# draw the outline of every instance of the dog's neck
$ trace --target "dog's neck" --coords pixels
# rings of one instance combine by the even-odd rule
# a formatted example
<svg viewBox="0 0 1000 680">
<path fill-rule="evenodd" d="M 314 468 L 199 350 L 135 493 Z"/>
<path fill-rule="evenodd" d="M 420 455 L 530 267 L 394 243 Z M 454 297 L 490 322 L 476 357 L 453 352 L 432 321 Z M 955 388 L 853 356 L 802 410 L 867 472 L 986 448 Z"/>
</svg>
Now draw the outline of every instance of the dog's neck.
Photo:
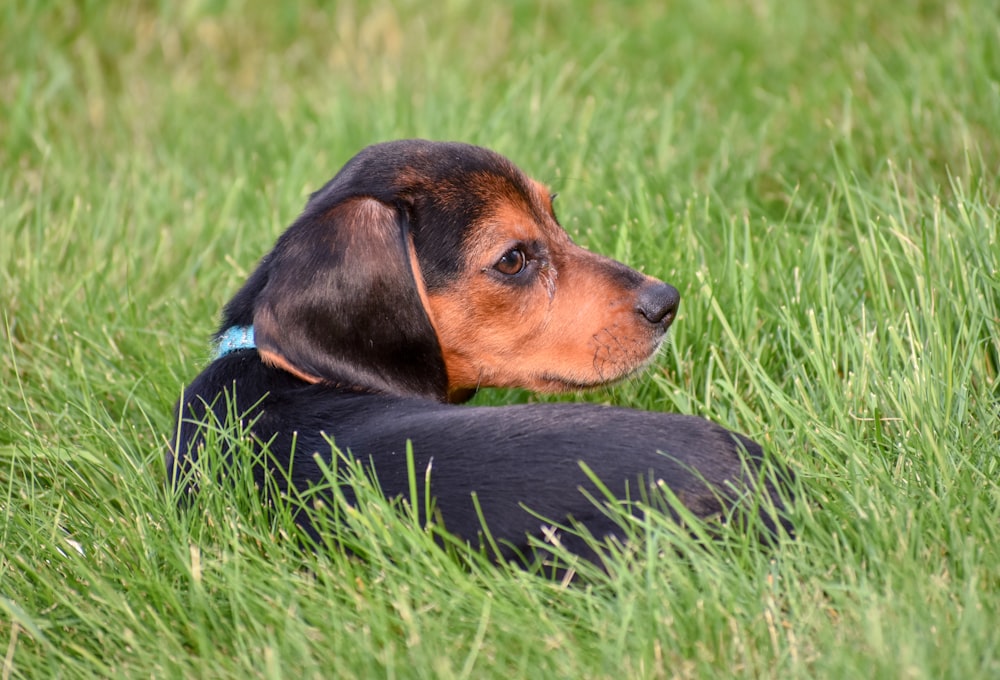
<svg viewBox="0 0 1000 680">
<path fill-rule="evenodd" d="M 232 326 L 225 330 L 218 338 L 213 359 L 218 359 L 237 351 L 252 349 L 256 349 L 254 337 L 254 330 L 252 326 Z"/>
<path fill-rule="evenodd" d="M 278 354 L 258 348 L 255 342 L 253 326 L 231 326 L 219 336 L 216 346 L 216 351 L 213 359 L 220 359 L 232 353 L 243 350 L 256 350 L 264 363 L 287 372 L 306 382 L 315 384 L 321 382 L 321 379 L 299 370 Z"/>
</svg>

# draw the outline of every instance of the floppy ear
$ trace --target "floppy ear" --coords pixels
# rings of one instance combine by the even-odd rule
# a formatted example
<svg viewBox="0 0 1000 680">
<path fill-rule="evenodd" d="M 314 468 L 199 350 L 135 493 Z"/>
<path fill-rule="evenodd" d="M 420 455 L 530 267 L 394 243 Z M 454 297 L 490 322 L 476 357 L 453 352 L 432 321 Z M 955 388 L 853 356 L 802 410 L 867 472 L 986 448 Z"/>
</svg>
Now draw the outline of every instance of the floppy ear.
<svg viewBox="0 0 1000 680">
<path fill-rule="evenodd" d="M 447 374 L 438 340 L 421 297 L 410 256 L 408 223 L 404 211 L 372 198 L 353 197 L 324 210 L 308 210 L 282 236 L 265 262 L 267 281 L 255 299 L 253 321 L 256 345 L 264 359 L 295 372 L 330 382 L 373 389 L 389 393 L 445 399 L 447 394 Z"/>
</svg>

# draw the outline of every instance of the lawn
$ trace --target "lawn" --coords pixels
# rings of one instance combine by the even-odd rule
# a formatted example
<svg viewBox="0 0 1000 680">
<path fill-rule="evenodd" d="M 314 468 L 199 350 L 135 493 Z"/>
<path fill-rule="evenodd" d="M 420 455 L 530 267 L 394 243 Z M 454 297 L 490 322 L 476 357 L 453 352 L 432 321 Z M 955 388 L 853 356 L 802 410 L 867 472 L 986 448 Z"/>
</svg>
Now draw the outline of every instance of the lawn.
<svg viewBox="0 0 1000 680">
<path fill-rule="evenodd" d="M 119 3 L 12 0 L 0 14 L 0 677 L 583 678 L 1000 678 L 1000 11 L 992 0 L 937 2 L 626 1 L 249 3 L 232 0 Z M 164 482 L 163 453 L 179 391 L 206 363 L 220 308 L 314 191 L 357 151 L 375 141 L 414 136 L 467 141 L 494 148 L 559 193 L 560 220 L 579 242 L 673 283 L 683 296 L 670 341 L 648 373 L 609 390 L 558 397 L 704 415 L 753 436 L 797 473 L 796 538 L 765 549 L 730 531 L 709 545 L 654 516 L 636 529 L 644 535 L 570 586 L 438 547 L 425 529 L 360 481 L 357 556 L 299 551 L 285 520 L 262 513 L 244 486 L 208 489 L 192 512 L 179 513 Z M 542 399 L 521 391 L 488 391 L 473 403 L 498 404 Z"/>
</svg>

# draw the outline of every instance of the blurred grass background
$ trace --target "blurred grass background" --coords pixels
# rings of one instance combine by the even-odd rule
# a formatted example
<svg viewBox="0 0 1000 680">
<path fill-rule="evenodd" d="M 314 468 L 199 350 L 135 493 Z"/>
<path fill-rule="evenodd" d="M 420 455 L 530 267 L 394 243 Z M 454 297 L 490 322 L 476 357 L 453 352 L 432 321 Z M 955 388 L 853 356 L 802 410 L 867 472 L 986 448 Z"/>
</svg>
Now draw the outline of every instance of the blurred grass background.
<svg viewBox="0 0 1000 680">
<path fill-rule="evenodd" d="M 1000 674 L 998 508 L 1000 366 L 1000 9 L 985 0 L 859 3 L 746 1 L 437 3 L 57 2 L 14 0 L 0 8 L 0 479 L 0 645 L 4 677 L 114 676 L 281 677 L 991 677 Z M 801 537 L 771 553 L 738 541 L 700 549 L 665 526 L 649 527 L 655 549 L 613 560 L 609 576 L 571 589 L 503 569 L 462 566 L 372 498 L 370 560 L 300 555 L 273 525 L 214 499 L 196 519 L 178 518 L 163 487 L 162 453 L 174 399 L 205 362 L 219 309 L 313 191 L 359 149 L 376 141 L 410 136 L 462 140 L 494 148 L 560 193 L 560 219 L 578 241 L 674 283 L 684 298 L 669 348 L 647 375 L 614 389 L 572 398 L 702 414 L 749 433 L 797 470 L 806 496 L 794 509 Z M 481 404 L 534 398 L 512 390 L 481 394 Z"/>
</svg>

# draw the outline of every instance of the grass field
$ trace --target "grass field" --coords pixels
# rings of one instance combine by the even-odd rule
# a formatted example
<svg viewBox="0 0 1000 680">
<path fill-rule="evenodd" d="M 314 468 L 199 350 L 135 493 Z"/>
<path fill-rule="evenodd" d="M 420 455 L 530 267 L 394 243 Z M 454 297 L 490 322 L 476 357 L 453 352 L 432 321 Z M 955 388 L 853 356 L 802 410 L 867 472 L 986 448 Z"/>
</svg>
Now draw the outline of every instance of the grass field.
<svg viewBox="0 0 1000 680">
<path fill-rule="evenodd" d="M 0 7 L 0 649 L 2 677 L 671 678 L 1000 678 L 1000 11 L 992 0 L 786 3 L 775 0 L 639 2 L 421 2 L 257 3 L 223 0 L 117 3 L 13 0 Z M 180 515 L 164 485 L 162 455 L 179 389 L 205 365 L 218 311 L 309 195 L 359 149 L 375 141 L 412 136 L 470 141 L 496 149 L 560 193 L 561 221 L 581 243 L 671 281 L 684 297 L 669 345 L 649 373 L 614 389 L 566 397 L 704 415 L 752 435 L 797 472 L 802 496 L 792 510 L 800 537 L 767 550 L 729 534 L 707 547 L 653 517 L 641 550 L 608 556 L 608 571 L 568 586 L 436 549 L 427 534 L 372 493 L 355 522 L 364 559 L 294 550 L 282 521 L 255 512 L 250 494 L 209 488 L 196 512 Z M 493 391 L 476 397 L 483 405 L 538 399 L 526 393 Z"/>
</svg>

